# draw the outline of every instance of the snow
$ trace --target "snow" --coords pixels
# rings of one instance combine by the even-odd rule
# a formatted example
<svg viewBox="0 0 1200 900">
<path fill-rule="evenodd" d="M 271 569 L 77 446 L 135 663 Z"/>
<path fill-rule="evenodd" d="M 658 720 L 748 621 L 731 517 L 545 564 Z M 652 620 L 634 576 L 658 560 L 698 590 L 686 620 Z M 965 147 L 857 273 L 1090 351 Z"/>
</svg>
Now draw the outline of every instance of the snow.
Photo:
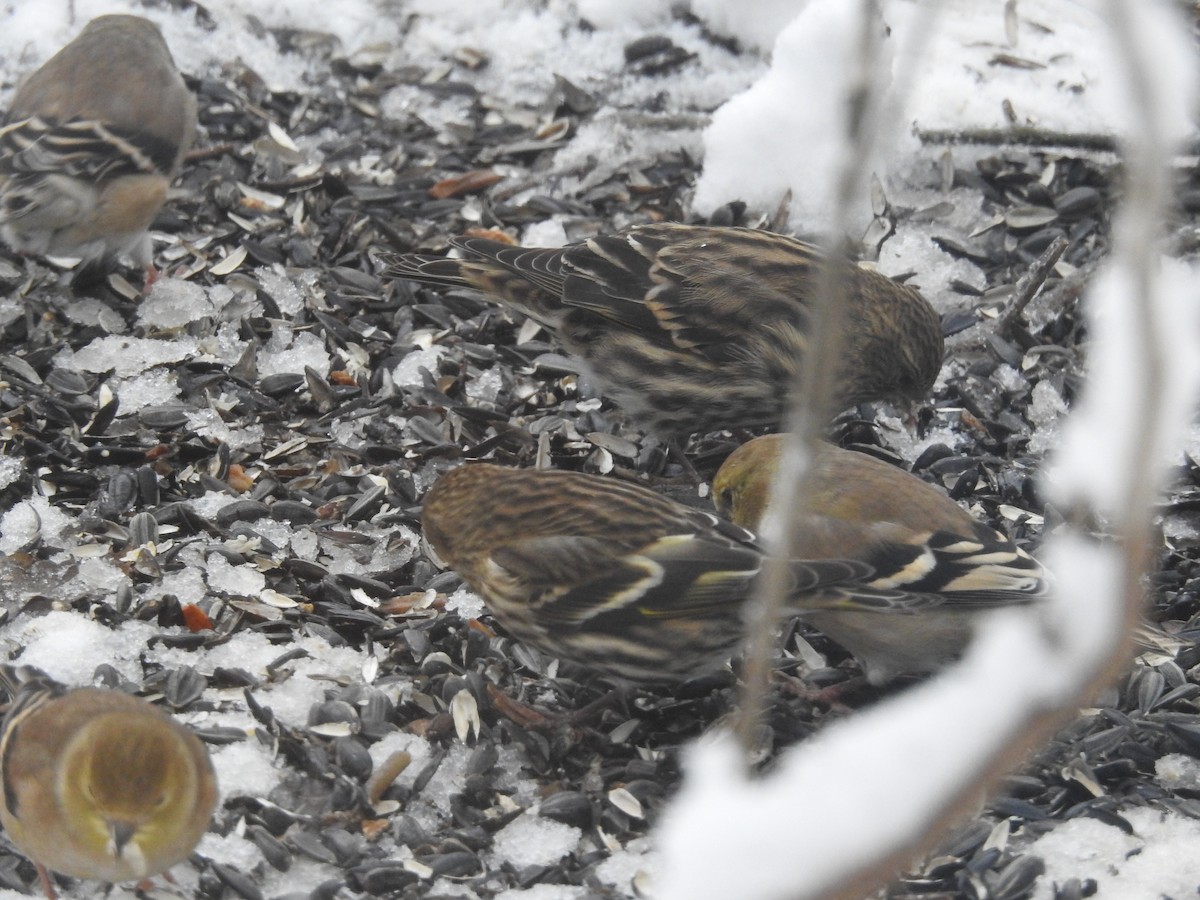
<svg viewBox="0 0 1200 900">
<path fill-rule="evenodd" d="M 76 574 L 70 583 L 84 592 L 94 594 L 98 593 L 106 595 L 118 589 L 125 579 L 125 573 L 108 558 L 86 558 L 79 561 Z"/>
<path fill-rule="evenodd" d="M 423 369 L 434 376 L 438 371 L 438 360 L 445 354 L 445 348 L 439 345 L 435 345 L 425 349 L 414 351 L 406 355 L 395 368 L 392 373 L 393 382 L 399 386 L 408 386 L 419 385 L 423 383 L 421 371 Z"/>
<path fill-rule="evenodd" d="M 11 553 L 25 546 L 40 535 L 47 537 L 57 537 L 74 524 L 61 510 L 50 505 L 45 497 L 38 497 L 31 500 L 17 503 L 0 518 L 0 552 Z"/>
<path fill-rule="evenodd" d="M 598 28 L 620 28 L 631 23 L 640 26 L 662 26 L 670 21 L 670 3 L 665 0 L 579 0 L 578 7 L 580 17 Z"/>
<path fill-rule="evenodd" d="M 155 366 L 143 372 L 123 380 L 116 386 L 116 393 L 119 403 L 118 416 L 135 414 L 139 410 L 146 407 L 167 405 L 180 399 L 175 373 L 163 367 Z"/>
<path fill-rule="evenodd" d="M 263 291 L 270 296 L 284 316 L 296 316 L 304 307 L 304 294 L 299 285 L 280 270 L 261 267 L 256 270 L 256 274 L 262 286 Z"/>
<path fill-rule="evenodd" d="M 774 898 L 823 896 L 890 850 L 905 848 L 987 764 L 986 760 L 1020 733 L 1040 710 L 1065 705 L 1110 658 L 1122 626 L 1118 592 L 1124 561 L 1115 550 L 1063 533 L 1043 553 L 1050 571 L 1057 572 L 1061 594 L 1041 609 L 997 617 L 980 635 L 962 663 L 920 688 L 824 730 L 796 750 L 785 753 L 768 776 L 752 781 L 744 776 L 740 752 L 730 737 L 717 737 L 688 751 L 684 788 L 664 816 L 657 834 L 664 857 L 655 894 L 664 900 L 732 897 Z M 1150 463 L 1179 446 L 1196 399 L 1195 278 L 1175 264 L 1161 282 L 1137 283 L 1121 271 L 1096 291 L 1101 348 L 1092 360 L 1091 413 L 1070 417 L 1054 487 L 1065 501 L 1091 501 L 1106 510 L 1119 510 L 1128 484 L 1147 460 L 1133 448 L 1153 450 Z M 1159 141 L 1188 131 L 1191 92 L 1172 88 L 1196 81 L 1193 61 L 1179 66 L 1182 27 L 1166 34 L 1156 8 L 1139 8 L 1131 34 L 1137 40 L 1150 31 L 1167 44 L 1155 81 L 1170 100 L 1148 110 L 1161 115 Z M 1132 367 L 1145 382 L 1148 363 L 1137 340 L 1136 304 L 1131 296 L 1156 307 L 1152 339 L 1162 352 L 1165 374 L 1152 385 L 1127 376 Z M 1193 876 L 1159 878 L 1154 867 L 1129 866 L 1132 880 L 1111 896 L 1154 896 L 1194 889 Z M 775 47 L 787 49 L 791 29 L 805 17 L 838 47 L 837 12 L 817 0 L 782 34 Z M 1114 108 L 1113 93 L 1095 93 L 1100 123 L 1134 119 L 1128 106 Z M 1148 435 L 1129 427 L 1139 404 L 1158 413 L 1159 430 Z M 830 178 L 837 152 L 816 158 L 810 176 Z M 1137 223 L 1143 234 L 1151 232 L 1156 208 L 1144 203 Z M 1132 237 L 1125 251 L 1133 261 L 1145 249 Z M 1064 128 L 1079 128 L 1082 120 L 1067 115 Z M 1115 454 L 1094 450 L 1120 440 Z M 723 851 L 716 855 L 697 849 L 716 843 Z M 942 725 L 958 722 L 952 741 Z M 777 55 L 771 73 L 784 69 Z M 750 122 L 768 114 L 765 106 Z"/>
<path fill-rule="evenodd" d="M 439 818 L 450 813 L 451 797 L 460 791 L 465 776 L 472 752 L 470 748 L 461 744 L 456 744 L 442 757 L 434 774 L 427 782 L 418 802 L 412 805 L 407 811 L 412 815 L 426 828 L 432 828 Z M 422 765 L 414 764 L 404 773 L 413 772 L 413 779 L 421 769 Z"/>
<path fill-rule="evenodd" d="M 1035 126 L 1051 132 L 1108 134 L 1113 132 L 1112 105 L 1103 91 L 1121 77 L 1112 63 L 1112 44 L 1105 38 L 1103 22 L 1096 3 L 1065 3 L 1058 0 L 1021 0 L 1016 6 L 1015 29 L 1008 31 L 1003 4 L 995 3 L 984 13 L 970 0 L 948 0 L 937 19 L 937 32 L 929 42 L 917 78 L 919 87 L 911 97 L 910 115 L 929 130 L 968 128 L 1008 130 L 1011 124 L 1004 105 L 1010 103 L 1018 124 Z M 1016 78 L 996 77 L 997 69 L 1009 66 L 999 55 L 1006 54 L 1028 65 Z"/>
<path fill-rule="evenodd" d="M 1144 456 L 1146 435 L 1133 431 L 1110 434 L 1103 453 L 1094 453 L 1096 436 L 1108 422 L 1135 422 L 1148 391 L 1160 399 L 1162 406 L 1158 433 L 1149 436 L 1158 450 L 1154 460 L 1163 469 L 1185 443 L 1200 382 L 1200 357 L 1196 354 L 1193 336 L 1200 327 L 1200 282 L 1194 267 L 1176 260 L 1161 260 L 1160 279 L 1153 294 L 1142 296 L 1129 269 L 1112 265 L 1092 283 L 1088 298 L 1091 339 L 1088 387 L 1062 428 L 1059 451 L 1045 473 L 1046 484 L 1065 505 L 1087 490 L 1101 487 L 1100 509 L 1110 512 L 1119 505 L 1124 487 L 1123 472 Z M 1154 309 L 1156 333 L 1151 337 L 1168 376 L 1149 384 L 1150 367 L 1132 369 L 1125 364 L 1140 351 L 1136 343 L 1141 329 L 1136 305 L 1128 301 L 1131 296 L 1139 296 Z"/>
<path fill-rule="evenodd" d="M 266 579 L 257 569 L 245 564 L 234 566 L 222 554 L 214 553 L 208 557 L 206 571 L 208 585 L 212 590 L 235 596 L 255 596 L 261 593 L 266 586 Z"/>
<path fill-rule="evenodd" d="M 118 376 L 130 376 L 143 373 L 158 365 L 203 357 L 197 339 L 178 335 L 170 340 L 121 336 L 111 336 L 97 339 L 75 353 L 65 348 L 56 359 L 56 366 L 86 373 L 98 373 L 111 372 Z"/>
<path fill-rule="evenodd" d="M 312 368 L 320 375 L 327 375 L 330 370 L 330 357 L 321 338 L 309 332 L 295 331 L 285 323 L 279 323 L 274 329 L 268 343 L 258 354 L 258 368 L 261 376 L 286 373 L 303 374 L 306 368 Z"/>
<path fill-rule="evenodd" d="M 236 833 L 232 833 L 223 837 L 210 833 L 205 835 L 198 847 L 198 851 L 227 865 L 232 865 L 243 871 L 248 871 L 261 861 L 261 853 L 253 843 Z"/>
<path fill-rule="evenodd" d="M 1111 63 L 1113 51 L 1095 4 L 1044 0 L 1021 0 L 1010 32 L 1001 3 L 981 4 L 975 0 L 943 0 L 935 18 L 915 4 L 895 1 L 883 4 L 883 19 L 891 29 L 882 46 L 891 58 L 887 107 L 893 110 L 892 132 L 874 166 L 890 196 L 903 185 L 903 173 L 916 170 L 926 152 L 914 139 L 914 133 L 1008 132 L 1016 125 L 1064 135 L 1111 135 L 1122 118 L 1114 116 L 1123 79 Z M 750 88 L 720 108 L 705 133 L 705 169 L 694 198 L 699 211 L 711 211 L 731 199 L 742 198 L 758 209 L 772 210 L 791 190 L 791 226 L 799 230 L 818 230 L 829 217 L 832 183 L 824 174 L 841 151 L 843 103 L 834 90 L 858 25 L 842 13 L 853 6 L 834 0 L 811 0 L 798 13 L 796 3 L 756 0 L 750 15 L 744 5 L 698 0 L 692 6 L 716 30 L 773 53 L 770 71 Z M 1163 35 L 1158 24 L 1154 44 L 1173 56 L 1165 70 L 1180 70 L 1179 42 Z M 864 227 L 871 217 L 865 198 L 852 212 L 854 223 Z M 1165 114 L 1184 122 L 1182 101 Z"/>
<path fill-rule="evenodd" d="M 207 673 L 218 667 L 246 670 L 263 684 L 252 690 L 264 705 L 270 707 L 278 721 L 286 727 L 301 728 L 306 726 L 311 706 L 323 699 L 328 679 L 360 677 L 364 657 L 360 652 L 344 647 L 332 647 L 320 637 L 300 636 L 287 649 L 271 643 L 267 637 L 254 632 L 238 633 L 237 639 L 207 648 L 204 655 L 203 668 Z M 146 661 L 172 667 L 198 664 L 194 652 L 157 644 L 143 651 Z M 266 667 L 288 649 L 305 650 L 305 656 L 289 660 L 273 677 Z M 206 693 L 219 694 L 211 687 Z M 291 677 L 281 677 L 285 673 Z"/>
<path fill-rule="evenodd" d="M 532 223 L 524 229 L 522 243 L 527 246 L 550 247 L 563 246 L 568 243 L 568 237 L 561 217 L 552 217 L 544 221 Z"/>
<path fill-rule="evenodd" d="M 482 371 L 479 376 L 468 383 L 465 389 L 468 396 L 477 401 L 489 402 L 494 401 L 502 385 L 502 377 L 497 368 Z"/>
<path fill-rule="evenodd" d="M 917 459 L 928 447 L 938 444 L 943 444 L 951 448 L 963 447 L 968 440 L 961 430 L 950 426 L 930 428 L 928 432 L 922 436 L 914 435 L 897 417 L 881 416 L 880 425 L 887 430 L 890 444 L 902 458 L 911 462 Z"/>
<path fill-rule="evenodd" d="M 159 629 L 150 623 L 128 621 L 120 631 L 114 631 L 96 622 L 68 612 L 55 610 L 38 617 L 21 616 L 5 627 L 5 638 L 23 649 L 14 664 L 36 666 L 63 683 L 73 685 L 90 685 L 96 668 L 102 665 L 112 666 L 126 678 L 140 683 L 142 676 L 139 659 L 144 646 Z"/>
<path fill-rule="evenodd" d="M 1200 761 L 1190 756 L 1176 753 L 1163 756 L 1158 759 L 1155 764 L 1155 773 L 1157 781 L 1165 788 L 1172 791 L 1181 790 L 1187 790 L 1194 791 L 1200 788 Z"/>
<path fill-rule="evenodd" d="M 148 329 L 174 330 L 183 328 L 193 321 L 215 314 L 218 308 L 202 286 L 174 278 L 162 278 L 155 283 L 147 296 L 138 306 L 138 321 Z"/>
<path fill-rule="evenodd" d="M 220 491 L 209 491 L 191 500 L 189 504 L 193 511 L 207 519 L 214 518 L 221 509 L 238 500 L 236 496 Z"/>
<path fill-rule="evenodd" d="M 572 188 L 669 147 L 705 158 L 694 205 L 705 212 L 742 198 L 759 214 L 771 214 L 791 190 L 791 226 L 820 232 L 830 213 L 832 181 L 824 176 L 843 154 L 839 78 L 856 31 L 845 0 L 692 0 L 691 9 L 712 29 L 758 51 L 736 55 L 699 38 L 696 30 L 670 17 L 667 0 L 592 0 L 506 3 L 500 16 L 494 0 L 415 0 L 403 7 L 361 0 L 322 3 L 255 2 L 257 21 L 327 31 L 339 40 L 335 56 L 380 51 L 393 63 L 442 61 L 466 46 L 487 54 L 489 66 L 465 73 L 499 109 L 549 94 L 557 72 L 605 103 L 600 114 L 568 139 L 537 193 Z M 872 839 L 918 830 L 929 813 L 906 802 L 960 770 L 964 755 L 1005 731 L 1030 697 L 1054 700 L 1064 686 L 1044 680 L 1045 666 L 1028 665 L 1038 683 L 1021 683 L 1009 661 L 1014 653 L 1046 651 L 1040 624 L 1018 615 L 989 630 L 954 677 L 937 679 L 868 715 L 830 727 L 780 762 L 770 783 L 740 778 L 735 748 L 719 737 L 687 753 L 687 782 L 660 829 L 662 863 L 646 843 L 618 850 L 596 868 L 596 877 L 631 897 L 637 875 L 656 866 L 661 898 L 799 896 L 796 878 L 835 877 L 834 868 L 864 857 Z M 1013 29 L 992 0 L 949 0 L 915 67 L 905 50 L 922 15 L 909 2 L 884 4 L 892 35 L 884 40 L 897 107 L 886 145 L 871 164 L 892 203 L 951 206 L 935 227 L 966 234 L 986 223 L 973 193 L 935 191 L 937 159 L 913 137 L 916 131 L 1010 130 L 1006 102 L 1020 125 L 1065 134 L 1112 134 L 1129 104 L 1096 4 L 1064 0 L 1020 0 Z M 4 629 L 5 646 L 68 684 L 87 684 L 102 663 L 138 679 L 144 663 L 243 668 L 263 681 L 255 690 L 286 727 L 302 728 L 332 678 L 360 679 L 364 655 L 310 636 L 296 642 L 308 655 L 285 664 L 292 677 L 270 679 L 265 667 L 286 649 L 246 630 L 199 653 L 151 644 L 159 625 L 132 620 L 115 632 L 93 620 L 54 610 L 42 615 L 19 613 Z M 5 6 L 0 31 L 0 108 L 17 80 L 73 36 L 80 23 L 102 12 L 133 11 L 159 22 L 181 68 L 198 77 L 239 61 L 275 87 L 303 92 L 319 62 L 280 50 L 233 0 L 207 2 L 211 30 L 190 12 L 109 0 L 45 0 Z M 186 360 L 233 362 L 248 346 L 231 325 L 218 341 L 201 342 L 186 330 L 198 318 L 237 319 L 237 304 L 259 302 L 225 286 L 208 289 L 166 276 L 137 311 L 147 337 L 121 335 L 121 319 L 95 300 L 69 301 L 63 314 L 107 331 L 79 352 L 61 351 L 57 367 L 110 378 L 123 416 L 177 399 L 177 387 L 161 366 Z M 1139 401 L 1122 362 L 1130 356 L 1131 274 L 1114 265 L 1087 298 L 1095 341 L 1091 390 L 1064 421 L 1063 399 L 1044 381 L 1035 389 L 1039 448 L 1062 443 L 1061 463 L 1050 480 L 1061 497 L 1074 498 L 1095 483 L 1105 486 L 1104 506 L 1115 507 L 1135 447 L 1127 441 L 1111 453 L 1094 453 L 1098 435 Z M 1037 897 L 1069 878 L 1096 878 L 1102 898 L 1189 894 L 1200 880 L 1198 823 L 1159 809 L 1123 809 L 1134 836 L 1086 817 L 1062 824 L 1030 846 L 1048 864 Z M 1196 272 L 1181 263 L 1163 260 L 1157 341 L 1174 376 L 1155 440 L 1166 452 L 1181 445 L 1200 371 L 1189 337 L 1196 331 Z M 932 246 L 930 223 L 910 222 L 884 246 L 878 266 L 887 273 L 917 270 L 922 288 L 945 310 L 950 279 L 977 280 L 976 270 Z M 549 865 L 580 845 L 579 829 L 524 815 L 495 835 L 496 857 L 516 865 Z M 203 581 L 195 568 L 166 574 L 147 597 L 170 593 L 195 604 L 218 594 L 255 597 L 265 582 L 260 572 L 210 552 Z M 12 554 L 42 534 L 54 548 L 75 549 L 74 520 L 41 497 L 14 505 L 0 520 L 0 551 Z M 279 321 L 256 357 L 260 374 L 330 372 L 334 360 L 320 338 Z M 264 795 L 281 777 L 268 749 L 250 740 L 213 750 L 223 796 Z M 625 76 L 623 48 L 651 28 L 698 56 L 674 76 L 656 81 Z M 1116 577 L 1112 555 L 1078 544 L 1055 551 L 1050 566 L 1082 596 L 1103 595 Z M 381 560 L 266 522 L 262 534 L 303 559 L 322 559 L 333 572 L 377 570 Z M 456 744 L 408 811 L 427 824 L 445 816 L 466 772 L 471 748 Z M 1177 39 L 1157 17 L 1134 17 L 1138 35 L 1155 46 L 1158 80 L 1174 87 L 1193 83 Z M 241 274 L 271 298 L 285 319 L 320 299 L 283 270 L 259 268 Z M 419 115 L 438 128 L 451 127 L 457 112 L 451 102 L 432 108 L 420 88 L 399 85 L 382 102 L 393 115 Z M 111 561 L 84 558 L 70 587 L 106 604 L 127 580 Z M 1111 621 L 1068 604 L 1047 608 L 1084 651 L 1102 644 Z M 396 782 L 409 786 L 433 755 L 427 741 L 393 733 L 368 748 L 376 765 L 402 749 L 414 758 Z M 331 876 L 328 868 L 299 857 L 289 873 L 268 873 L 266 895 L 308 891 Z M 242 836 L 209 834 L 200 852 L 248 870 L 261 856 Z M 404 358 L 391 375 L 397 386 L 421 384 L 423 370 L 436 374 L 442 348 L 427 345 Z M 1160 759 L 1158 781 L 1167 788 L 1195 790 L 1200 772 L 1191 758 Z M 188 425 L 235 448 L 258 440 L 261 432 L 231 433 L 213 408 Z M 254 731 L 236 696 L 209 689 L 217 708 L 208 722 Z M 500 894 L 501 900 L 577 900 L 581 887 L 541 885 Z M 1171 89 L 1156 114 L 1173 128 L 1186 128 L 1190 97 Z M 563 220 L 527 227 L 525 240 L 552 247 L 568 240 Z M 190 505 L 207 518 L 237 498 L 214 491 Z M 901 449 L 910 459 L 935 440 L 953 444 L 962 436 L 948 429 Z M 481 602 L 464 588 L 449 603 L 465 616 L 477 614 Z M 944 741 L 946 716 L 962 723 L 971 747 Z M 0 486 L 19 478 L 19 463 L 1 457 Z M 844 800 L 855 797 L 886 814 L 867 816 Z M 864 199 L 852 219 L 864 227 L 872 214 Z M 995 692 L 995 683 L 1027 691 L 1023 699 Z M 950 151 L 961 162 L 985 151 L 958 147 Z M 653 93 L 667 104 L 654 114 L 644 111 Z M 1033 62 L 1032 69 L 1007 64 L 1004 55 Z M 471 388 L 481 398 L 496 387 L 481 382 Z"/>
<path fill-rule="evenodd" d="M 1067 405 L 1055 387 L 1047 379 L 1036 383 L 1032 391 L 1029 412 L 1029 418 L 1035 429 L 1029 443 L 1029 451 L 1040 454 L 1056 446 L 1059 439 L 1059 422 L 1067 411 Z"/>
<path fill-rule="evenodd" d="M 551 865 L 576 849 L 581 837 L 580 829 L 554 820 L 542 818 L 531 812 L 526 813 L 515 819 L 495 834 L 492 850 L 497 862 L 507 862 L 518 867 Z"/>
<path fill-rule="evenodd" d="M 253 426 L 232 428 L 225 423 L 217 410 L 212 408 L 194 412 L 189 410 L 186 415 L 188 428 L 195 430 L 198 434 L 215 442 L 225 444 L 233 450 L 256 446 L 261 442 L 265 429 L 261 426 Z"/>
<path fill-rule="evenodd" d="M 728 3 L 723 0 L 692 0 L 691 6 L 694 13 L 699 16 L 717 33 L 731 37 L 765 54 L 770 52 L 780 32 L 799 15 L 806 0 L 745 0 L 736 4 Z"/>
<path fill-rule="evenodd" d="M 1133 834 L 1085 815 L 1066 822 L 1029 845 L 1028 850 L 1044 860 L 1046 870 L 1032 896 L 1033 900 L 1054 900 L 1053 886 L 1069 879 L 1095 879 L 1098 888 L 1092 900 L 1158 900 L 1162 897 L 1182 897 L 1194 895 L 1200 879 L 1200 859 L 1195 852 L 1200 836 L 1200 822 L 1177 813 L 1151 808 L 1119 808 L 1114 811 L 1132 825 Z"/>
<path fill-rule="evenodd" d="M 645 892 L 635 887 L 635 883 L 644 878 L 648 869 L 652 871 L 658 859 L 647 841 L 632 841 L 625 848 L 612 852 L 609 858 L 596 867 L 596 876 L 603 882 L 611 885 L 631 897 L 642 896 Z M 719 852 L 724 854 L 725 848 L 721 847 Z M 730 896 L 742 896 L 736 892 Z M 712 844 L 706 844 L 711 850 Z"/>
<path fill-rule="evenodd" d="M 812 0 L 780 34 L 770 70 L 749 89 L 730 100 L 716 112 L 705 134 L 705 167 L 694 200 L 697 210 L 708 215 L 725 202 L 741 198 L 757 209 L 773 210 L 789 191 L 791 195 L 791 223 L 796 228 L 811 230 L 830 219 L 837 181 L 827 176 L 845 151 L 847 93 L 833 87 L 845 84 L 842 74 L 852 62 L 861 25 L 856 11 L 861 7 L 838 0 Z M 854 211 L 859 227 L 866 227 L 871 212 L 863 197 L 863 205 Z M 754 147 L 753 165 L 747 165 L 747 147 Z M 883 42 L 884 52 L 892 52 L 891 42 Z M 873 22 L 871 27 L 881 32 L 884 24 Z"/>
<path fill-rule="evenodd" d="M 497 894 L 495 900 L 580 900 L 588 894 L 584 888 L 579 887 L 560 885 L 539 884 L 526 889 L 510 889 Z"/>
<path fill-rule="evenodd" d="M 148 592 L 147 597 L 161 597 L 169 594 L 173 595 L 182 603 L 199 604 L 209 596 L 208 588 L 201 574 L 201 568 L 187 568 L 178 572 L 165 573 L 157 589 Z"/>
<path fill-rule="evenodd" d="M 446 603 L 447 609 L 455 611 L 465 619 L 478 618 L 485 610 L 484 600 L 464 585 L 456 590 L 453 594 L 448 597 Z"/>
<path fill-rule="evenodd" d="M 272 759 L 271 753 L 254 739 L 220 747 L 211 751 L 214 767 L 217 772 L 223 796 L 227 798 L 242 796 L 261 797 L 267 795 L 282 780 L 282 771 Z M 253 723 L 248 721 L 246 727 L 248 734 L 253 732 Z"/>
<path fill-rule="evenodd" d="M 404 752 L 409 754 L 412 760 L 407 769 L 396 778 L 395 784 L 411 784 L 422 767 L 432 754 L 432 749 L 427 741 L 415 735 L 402 732 L 394 732 L 374 743 L 368 748 L 373 762 L 376 768 L 395 753 Z"/>
<path fill-rule="evenodd" d="M 1060 634 L 1047 632 L 1031 610 L 1008 610 L 984 627 L 960 664 L 924 684 L 856 716 L 830 725 L 800 746 L 782 755 L 768 778 L 751 780 L 744 777 L 740 750 L 729 734 L 714 735 L 689 749 L 684 760 L 687 775 L 682 792 L 665 814 L 657 834 L 663 859 L 655 894 L 663 900 L 738 897 L 775 898 L 820 896 L 820 887 L 839 883 L 872 858 L 878 847 L 903 845 L 922 832 L 958 786 L 970 776 L 981 753 L 1006 741 L 1031 708 L 1060 703 L 1073 675 L 1055 665 L 1078 650 L 1073 641 L 1060 644 Z M 707 840 L 721 845 L 721 855 L 706 854 L 702 862 L 689 850 Z M 959 723 L 951 736 L 944 724 L 949 721 Z M 804 809 L 804 819 L 797 821 L 797 805 Z M 1016 656 L 1024 660 L 1021 667 L 1011 665 Z"/>
</svg>

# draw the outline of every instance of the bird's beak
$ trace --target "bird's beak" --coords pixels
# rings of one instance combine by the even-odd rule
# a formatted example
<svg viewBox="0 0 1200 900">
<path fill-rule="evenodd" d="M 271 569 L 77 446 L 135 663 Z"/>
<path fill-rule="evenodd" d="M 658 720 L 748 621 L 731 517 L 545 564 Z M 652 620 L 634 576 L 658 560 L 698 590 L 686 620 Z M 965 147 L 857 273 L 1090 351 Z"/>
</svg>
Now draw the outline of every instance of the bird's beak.
<svg viewBox="0 0 1200 900">
<path fill-rule="evenodd" d="M 133 836 L 136 832 L 136 826 L 130 823 L 117 821 L 110 823 L 111 839 L 116 855 L 120 855 Z"/>
<path fill-rule="evenodd" d="M 917 426 L 917 414 L 923 403 L 908 397 L 899 397 L 891 401 L 895 413 L 897 417 L 909 432 L 915 433 Z"/>
<path fill-rule="evenodd" d="M 138 830 L 137 824 L 120 821 L 114 821 L 109 823 L 110 832 L 109 851 L 114 858 L 124 860 L 137 874 L 138 878 L 145 877 L 147 867 L 145 859 L 140 846 L 132 841 Z"/>
</svg>

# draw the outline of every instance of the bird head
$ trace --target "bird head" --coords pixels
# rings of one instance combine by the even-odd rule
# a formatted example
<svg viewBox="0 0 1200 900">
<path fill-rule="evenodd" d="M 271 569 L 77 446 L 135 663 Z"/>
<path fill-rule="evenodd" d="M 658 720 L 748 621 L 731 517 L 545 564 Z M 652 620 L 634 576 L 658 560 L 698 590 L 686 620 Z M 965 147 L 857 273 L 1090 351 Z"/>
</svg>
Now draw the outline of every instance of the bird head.
<svg viewBox="0 0 1200 900">
<path fill-rule="evenodd" d="M 67 751 L 60 796 L 67 813 L 83 832 L 83 839 L 108 860 L 118 880 L 148 877 L 176 863 L 180 855 L 169 850 L 177 845 L 191 847 L 199 837 L 193 815 L 200 777 L 191 748 L 185 745 L 187 734 L 165 717 L 154 715 L 134 716 L 115 714 L 98 717 L 76 735 Z M 200 826 L 200 833 L 208 823 L 206 818 Z"/>
</svg>

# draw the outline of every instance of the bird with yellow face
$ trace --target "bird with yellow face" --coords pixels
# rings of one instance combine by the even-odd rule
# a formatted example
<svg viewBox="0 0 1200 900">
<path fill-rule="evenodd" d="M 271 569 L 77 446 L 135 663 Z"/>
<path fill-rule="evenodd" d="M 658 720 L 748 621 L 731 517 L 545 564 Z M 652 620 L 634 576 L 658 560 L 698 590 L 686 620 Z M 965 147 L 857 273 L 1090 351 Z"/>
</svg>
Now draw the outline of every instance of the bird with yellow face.
<svg viewBox="0 0 1200 900">
<path fill-rule="evenodd" d="M 115 690 L 92 688 L 68 689 L 32 667 L 0 666 L 0 684 L 12 699 L 0 729 L 0 823 L 13 843 L 34 862 L 48 898 L 56 897 L 47 870 L 74 877 L 114 882 L 140 880 L 164 872 L 190 854 L 208 827 L 217 797 L 216 780 L 208 753 L 195 734 L 149 702 Z"/>
</svg>

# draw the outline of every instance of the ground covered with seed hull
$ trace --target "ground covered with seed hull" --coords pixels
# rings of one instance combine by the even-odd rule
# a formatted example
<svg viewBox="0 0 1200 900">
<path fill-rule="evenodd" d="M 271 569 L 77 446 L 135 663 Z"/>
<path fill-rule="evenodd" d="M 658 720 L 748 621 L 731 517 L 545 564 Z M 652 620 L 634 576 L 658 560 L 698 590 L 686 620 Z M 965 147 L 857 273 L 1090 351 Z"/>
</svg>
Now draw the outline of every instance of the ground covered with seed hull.
<svg viewBox="0 0 1200 900">
<path fill-rule="evenodd" d="M 0 254 L 0 651 L 75 685 L 94 681 L 159 699 L 209 742 L 223 787 L 211 834 L 177 873 L 183 895 L 200 897 L 619 898 L 642 896 L 655 862 L 648 835 L 678 781 L 678 748 L 731 714 L 738 694 L 733 670 L 664 691 L 636 690 L 582 721 L 566 717 L 609 690 L 586 672 L 507 639 L 454 573 L 442 571 L 421 543 L 421 497 L 441 472 L 468 459 L 575 469 L 639 481 L 705 508 L 709 500 L 662 442 L 633 430 L 549 339 L 476 296 L 386 280 L 380 252 L 444 251 L 446 237 L 479 228 L 558 244 L 652 220 L 787 227 L 786 207 L 758 210 L 734 199 L 702 217 L 693 204 L 700 168 L 698 130 L 723 97 L 663 111 L 654 104 L 677 80 L 722 60 L 748 84 L 764 64 L 692 18 L 626 38 L 606 84 L 558 78 L 534 97 L 505 103 L 489 86 L 490 56 L 465 40 L 439 59 L 399 63 L 383 49 L 340 46 L 331 34 L 263 25 L 255 34 L 301 72 L 292 82 L 262 77 L 251 58 L 191 71 L 203 133 L 156 228 L 162 281 L 140 301 L 130 272 L 86 283 L 54 264 Z M 926 142 L 921 165 L 880 204 L 863 252 L 924 241 L 942 252 L 939 275 L 908 266 L 942 314 L 949 354 L 933 396 L 910 423 L 885 406 L 847 410 L 832 429 L 838 443 L 900 461 L 1033 549 L 1059 519 L 1040 497 L 1035 476 L 1082 381 L 1088 340 L 1079 297 L 1106 251 L 1121 179 L 1117 157 L 1093 140 L 1043 145 L 1027 136 L 1020 144 Z M 1085 897 L 1106 885 L 1073 874 L 1055 834 L 1106 848 L 1116 869 L 1155 864 L 1189 828 L 1200 832 L 1199 441 L 1163 505 L 1160 565 L 1150 579 L 1150 618 L 1161 630 L 1127 676 L 1006 781 L 1004 791 L 887 891 L 894 899 Z M 833 704 L 813 696 L 858 674 L 852 658 L 818 634 L 795 625 L 784 637 L 768 715 L 772 751 L 792 744 L 891 691 L 849 691 Z M 1200 192 L 1193 168 L 1181 165 L 1172 246 L 1185 259 L 1200 247 Z M 1013 286 L 1057 237 L 1068 245 L 1030 306 L 1012 316 Z M 704 480 L 749 432 L 694 437 L 686 456 Z M 31 865 L 0 841 L 0 897 L 37 886 Z M 637 136 L 604 158 L 561 153 L 573 135 L 610 132 Z M 205 26 L 202 6 L 171 11 Z M 402 47 L 419 11 L 397 33 Z"/>
</svg>

